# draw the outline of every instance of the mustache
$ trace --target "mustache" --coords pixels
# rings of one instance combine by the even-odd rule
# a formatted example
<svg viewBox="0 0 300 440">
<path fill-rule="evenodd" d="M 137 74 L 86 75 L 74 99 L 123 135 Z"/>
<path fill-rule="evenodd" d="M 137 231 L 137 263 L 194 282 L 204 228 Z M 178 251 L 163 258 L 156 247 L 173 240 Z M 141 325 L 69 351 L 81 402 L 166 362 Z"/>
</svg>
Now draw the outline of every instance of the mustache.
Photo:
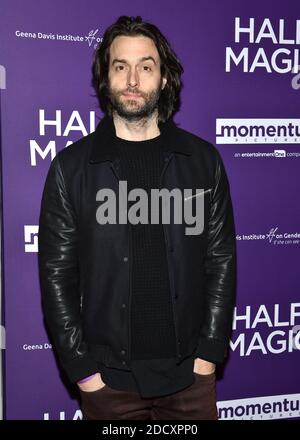
<svg viewBox="0 0 300 440">
<path fill-rule="evenodd" d="M 136 90 L 137 89 L 127 89 L 121 92 L 122 93 L 128 93 L 138 95 L 143 96 L 143 92 L 142 94 L 141 92 Z"/>
</svg>

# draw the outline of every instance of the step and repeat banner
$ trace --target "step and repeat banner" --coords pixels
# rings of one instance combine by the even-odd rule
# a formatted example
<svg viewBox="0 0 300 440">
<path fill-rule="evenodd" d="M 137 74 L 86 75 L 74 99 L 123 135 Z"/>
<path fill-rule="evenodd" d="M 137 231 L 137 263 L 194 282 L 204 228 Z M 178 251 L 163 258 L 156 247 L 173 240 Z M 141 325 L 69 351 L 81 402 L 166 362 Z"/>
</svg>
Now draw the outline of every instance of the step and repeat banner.
<svg viewBox="0 0 300 440">
<path fill-rule="evenodd" d="M 4 418 L 9 419 L 82 419 L 78 395 L 59 368 L 44 325 L 38 275 L 38 222 L 41 196 L 48 168 L 56 153 L 94 130 L 102 116 L 90 82 L 93 51 L 101 41 L 105 29 L 121 15 L 139 15 L 158 26 L 168 39 L 184 66 L 181 110 L 173 118 L 183 128 L 213 143 L 221 153 L 228 174 L 235 215 L 238 258 L 238 289 L 228 363 L 218 374 L 217 391 L 220 420 L 300 418 L 300 381 L 299 377 L 300 343 L 300 282 L 299 278 L 300 232 L 299 174 L 300 168 L 300 13 L 298 1 L 200 1 L 185 0 L 182 4 L 171 0 L 149 2 L 132 0 L 127 7 L 121 0 L 59 1 L 0 1 L 0 46 L 1 124 L 3 253 L 2 258 L 2 301 L 4 314 L 1 331 Z"/>
</svg>

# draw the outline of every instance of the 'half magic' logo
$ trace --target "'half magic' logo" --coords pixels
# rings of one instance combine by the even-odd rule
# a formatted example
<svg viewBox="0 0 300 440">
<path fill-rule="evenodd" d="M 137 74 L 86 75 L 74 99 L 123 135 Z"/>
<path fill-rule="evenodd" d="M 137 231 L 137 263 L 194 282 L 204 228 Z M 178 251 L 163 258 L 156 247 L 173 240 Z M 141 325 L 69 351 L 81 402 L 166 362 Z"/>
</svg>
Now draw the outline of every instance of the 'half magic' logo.
<svg viewBox="0 0 300 440">
<path fill-rule="evenodd" d="M 216 119 L 216 144 L 243 144 L 252 143 L 267 144 L 271 143 L 290 144 L 300 143 L 300 119 L 249 119 L 243 118 L 245 119 Z"/>
</svg>

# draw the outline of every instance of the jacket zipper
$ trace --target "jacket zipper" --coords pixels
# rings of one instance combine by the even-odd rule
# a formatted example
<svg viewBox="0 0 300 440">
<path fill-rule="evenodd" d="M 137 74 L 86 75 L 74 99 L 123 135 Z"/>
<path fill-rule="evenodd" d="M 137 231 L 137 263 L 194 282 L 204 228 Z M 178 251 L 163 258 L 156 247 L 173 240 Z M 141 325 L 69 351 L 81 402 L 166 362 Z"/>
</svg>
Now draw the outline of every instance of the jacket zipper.
<svg viewBox="0 0 300 440">
<path fill-rule="evenodd" d="M 179 341 L 178 336 L 178 325 L 176 312 L 174 295 L 175 291 L 173 272 L 172 267 L 170 262 L 169 249 L 168 244 L 172 245 L 170 238 L 170 237 L 167 232 L 166 224 L 162 222 L 164 233 L 164 237 L 166 245 L 167 253 L 167 260 L 169 276 L 169 281 L 171 285 L 171 294 L 173 313 L 175 331 L 176 353 L 177 359 L 179 360 L 181 356 L 178 344 Z M 162 179 L 164 173 L 169 163 L 173 156 L 172 154 L 165 158 L 167 158 L 167 160 L 165 160 L 165 164 L 162 171 L 159 182 L 159 189 L 161 189 Z"/>
</svg>

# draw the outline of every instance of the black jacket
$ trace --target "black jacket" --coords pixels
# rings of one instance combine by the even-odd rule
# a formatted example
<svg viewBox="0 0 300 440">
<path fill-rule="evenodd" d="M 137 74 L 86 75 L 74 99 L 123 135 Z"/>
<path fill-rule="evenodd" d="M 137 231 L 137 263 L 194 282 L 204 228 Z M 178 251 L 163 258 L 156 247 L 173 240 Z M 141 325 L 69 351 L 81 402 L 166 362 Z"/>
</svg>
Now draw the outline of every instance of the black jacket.
<svg viewBox="0 0 300 440">
<path fill-rule="evenodd" d="M 70 380 L 75 382 L 99 370 L 98 363 L 124 370 L 130 371 L 130 317 L 129 224 L 99 224 L 95 217 L 99 203 L 96 199 L 97 190 L 110 187 L 118 197 L 119 183 L 118 173 L 120 160 L 114 145 L 115 130 L 113 120 L 106 115 L 99 123 L 95 131 L 59 152 L 52 161 L 47 176 L 42 198 L 39 222 L 39 271 L 44 315 L 59 359 Z M 185 235 L 185 224 L 165 223 L 164 227 L 167 249 L 171 291 L 176 333 L 177 364 L 195 352 L 198 357 L 217 363 L 223 362 L 226 356 L 231 330 L 236 284 L 236 253 L 234 220 L 228 180 L 220 154 L 212 144 L 176 126 L 173 120 L 159 125 L 163 140 L 163 153 L 166 161 L 161 176 L 161 188 L 204 189 L 204 231 L 197 235 Z"/>
</svg>

